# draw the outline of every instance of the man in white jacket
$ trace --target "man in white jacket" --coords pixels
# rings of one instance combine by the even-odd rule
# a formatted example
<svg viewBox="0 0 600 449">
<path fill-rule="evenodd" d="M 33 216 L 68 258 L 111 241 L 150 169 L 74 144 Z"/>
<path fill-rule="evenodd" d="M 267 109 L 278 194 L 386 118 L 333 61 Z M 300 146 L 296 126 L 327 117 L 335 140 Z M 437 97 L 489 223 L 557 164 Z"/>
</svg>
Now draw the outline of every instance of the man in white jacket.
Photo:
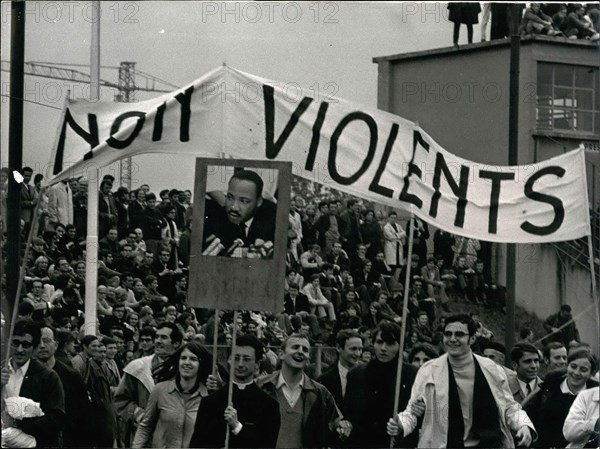
<svg viewBox="0 0 600 449">
<path fill-rule="evenodd" d="M 537 436 L 532 422 L 513 397 L 508 387 L 506 375 L 503 369 L 490 360 L 473 354 L 470 347 L 475 340 L 476 325 L 468 315 L 460 314 L 447 318 L 443 338 L 446 354 L 424 364 L 419 371 L 413 386 L 409 403 L 406 409 L 396 417 L 388 421 L 387 430 L 390 435 L 407 435 L 415 430 L 418 418 L 424 414 L 418 445 L 419 448 L 450 447 L 514 447 L 513 433 L 518 447 L 528 447 Z"/>
</svg>

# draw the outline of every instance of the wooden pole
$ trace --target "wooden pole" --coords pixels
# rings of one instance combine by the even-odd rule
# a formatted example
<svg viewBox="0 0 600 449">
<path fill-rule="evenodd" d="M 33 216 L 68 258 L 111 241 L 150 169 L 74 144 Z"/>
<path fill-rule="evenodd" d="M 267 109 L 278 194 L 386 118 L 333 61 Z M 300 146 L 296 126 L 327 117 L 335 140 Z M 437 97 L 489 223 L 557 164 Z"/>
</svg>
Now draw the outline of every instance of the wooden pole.
<svg viewBox="0 0 600 449">
<path fill-rule="evenodd" d="M 231 350 L 232 358 L 234 355 L 234 349 L 236 344 L 237 330 L 237 326 L 238 310 L 235 309 L 233 319 L 232 344 Z M 233 371 L 234 369 L 232 364 L 231 371 L 229 378 L 228 389 L 228 395 L 227 406 L 232 406 L 233 382 Z M 229 448 L 230 431 L 228 423 L 226 426 L 225 445 L 225 449 Z"/>
<path fill-rule="evenodd" d="M 217 377 L 217 369 L 218 347 L 218 341 L 219 323 L 220 319 L 219 314 L 219 309 L 215 309 L 214 316 L 214 321 L 213 342 L 213 346 L 212 344 L 213 349 L 212 372 L 213 376 Z"/>
<path fill-rule="evenodd" d="M 412 209 L 409 221 L 409 226 L 406 227 L 410 229 L 410 232 L 408 238 L 408 250 L 406 262 L 406 268 L 404 292 L 401 329 L 400 344 L 398 358 L 397 373 L 394 394 L 394 406 L 392 419 L 395 419 L 399 411 L 399 397 L 401 385 L 403 358 L 408 310 L 409 290 L 411 271 L 411 262 L 413 249 L 414 229 L 414 225 Z M 390 448 L 394 448 L 395 437 L 391 436 L 390 439 Z"/>
<path fill-rule="evenodd" d="M 34 225 L 39 217 L 40 206 L 43 202 L 42 199 L 45 189 L 42 189 L 32 216 L 32 225 L 30 228 L 23 257 L 21 264 L 17 281 L 16 290 L 13 306 L 12 315 L 10 319 L 10 324 L 6 342 L 6 348 L 8 348 L 12 339 L 12 334 L 13 336 L 15 322 L 18 316 L 18 308 L 20 301 L 22 287 L 26 269 L 32 240 L 34 232 Z M 8 366 L 11 350 L 6 350 L 6 366 Z"/>
</svg>

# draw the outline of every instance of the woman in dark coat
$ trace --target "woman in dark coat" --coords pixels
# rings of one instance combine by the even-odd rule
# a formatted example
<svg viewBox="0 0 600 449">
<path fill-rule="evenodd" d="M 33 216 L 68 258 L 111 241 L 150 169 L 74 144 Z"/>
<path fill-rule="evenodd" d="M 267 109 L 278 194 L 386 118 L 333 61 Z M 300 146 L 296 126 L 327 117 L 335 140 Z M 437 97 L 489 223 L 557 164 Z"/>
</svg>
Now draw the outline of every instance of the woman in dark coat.
<svg viewBox="0 0 600 449">
<path fill-rule="evenodd" d="M 568 358 L 567 369 L 552 371 L 547 374 L 539 390 L 526 398 L 522 405 L 527 414 L 531 419 L 538 433 L 538 438 L 531 447 L 566 447 L 568 443 L 563 434 L 563 426 L 569 410 L 575 399 L 577 394 L 587 388 L 597 387 L 598 383 L 591 379 L 592 373 L 596 371 L 598 364 L 597 358 L 586 349 L 579 349 L 572 352 Z"/>
<path fill-rule="evenodd" d="M 473 24 L 478 24 L 478 16 L 481 11 L 480 3 L 476 2 L 472 3 L 461 2 L 457 3 L 449 3 L 448 7 L 449 13 L 449 20 L 454 23 L 453 36 L 453 41 L 454 45 L 458 46 L 460 24 L 464 24 L 467 26 L 468 38 L 468 43 L 472 43 L 473 39 Z"/>
</svg>

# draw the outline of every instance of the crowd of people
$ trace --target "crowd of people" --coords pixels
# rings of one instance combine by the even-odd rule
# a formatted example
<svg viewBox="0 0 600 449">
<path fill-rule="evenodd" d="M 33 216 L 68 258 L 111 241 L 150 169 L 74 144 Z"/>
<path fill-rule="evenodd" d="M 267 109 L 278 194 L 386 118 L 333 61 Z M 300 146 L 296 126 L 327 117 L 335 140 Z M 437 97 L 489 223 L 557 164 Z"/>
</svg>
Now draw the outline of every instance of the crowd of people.
<svg viewBox="0 0 600 449">
<path fill-rule="evenodd" d="M 464 24 L 467 29 L 468 44 L 473 42 L 473 25 L 479 23 L 479 14 L 483 11 L 481 27 L 481 41 L 500 39 L 509 37 L 511 33 L 511 23 L 519 23 L 518 33 L 523 36 L 530 35 L 542 35 L 562 37 L 570 39 L 585 39 L 593 41 L 600 39 L 600 5 L 596 3 L 581 4 L 553 3 L 532 3 L 526 8 L 525 3 L 519 4 L 483 2 L 483 7 L 477 2 L 455 2 L 448 5 L 448 19 L 454 24 L 453 35 L 453 44 L 458 47 L 460 26 Z M 491 21 L 491 32 L 488 38 L 487 29 Z M 511 19 L 516 13 L 518 16 L 517 20 Z"/>
<path fill-rule="evenodd" d="M 285 288 L 281 313 L 214 311 L 188 306 L 187 289 L 193 204 L 190 191 L 162 190 L 158 199 L 146 183 L 131 192 L 122 186 L 113 192 L 114 179 L 107 175 L 99 185 L 99 249 L 96 335 L 88 335 L 84 326 L 86 209 L 88 192 L 85 178 L 71 179 L 43 191 L 31 168 L 23 168 L 21 228 L 33 233 L 17 321 L 10 344 L 11 362 L 1 371 L 4 393 L 3 440 L 8 447 L 223 447 L 227 433 L 229 447 L 385 447 L 394 435 L 396 447 L 473 446 L 495 447 L 588 444 L 598 435 L 597 388 L 588 394 L 586 388 L 596 386 L 598 363 L 588 346 L 581 342 L 568 305 L 545 321 L 549 344 L 539 352 L 528 329 L 505 362 L 505 349 L 472 308 L 471 315 L 451 314 L 452 300 L 502 309 L 503 289 L 494 284 L 489 266 L 490 244 L 430 229 L 424 221 L 400 222 L 398 212 L 374 210 L 352 197 L 311 196 L 295 191 L 290 202 Z M 404 353 L 400 353 L 402 310 L 408 266 L 408 305 Z M 334 346 L 337 359 L 314 360 L 316 344 Z M 393 418 L 398 358 L 403 357 L 402 380 L 398 393 L 400 415 Z M 215 333 L 224 352 L 213 354 L 209 346 Z M 547 365 L 545 380 L 541 379 L 540 361 Z M 233 383 L 232 403 L 228 397 L 228 381 Z M 585 426 L 570 416 L 586 416 Z M 414 242 L 408 258 L 409 234 Z M 39 201 L 39 221 L 33 211 Z"/>
</svg>

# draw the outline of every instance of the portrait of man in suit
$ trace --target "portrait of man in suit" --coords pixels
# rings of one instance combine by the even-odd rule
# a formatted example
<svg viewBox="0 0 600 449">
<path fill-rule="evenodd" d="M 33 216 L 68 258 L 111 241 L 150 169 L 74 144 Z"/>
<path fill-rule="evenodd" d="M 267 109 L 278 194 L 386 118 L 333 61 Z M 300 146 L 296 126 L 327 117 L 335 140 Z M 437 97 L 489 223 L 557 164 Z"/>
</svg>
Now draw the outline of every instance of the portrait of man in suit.
<svg viewBox="0 0 600 449">
<path fill-rule="evenodd" d="M 264 181 L 257 172 L 245 169 L 236 169 L 227 184 L 227 190 L 223 196 L 222 192 L 209 192 L 210 198 L 206 198 L 203 244 L 203 254 L 233 257 L 264 258 L 272 257 L 275 232 L 276 212 L 277 208 L 275 203 L 263 198 Z"/>
</svg>

